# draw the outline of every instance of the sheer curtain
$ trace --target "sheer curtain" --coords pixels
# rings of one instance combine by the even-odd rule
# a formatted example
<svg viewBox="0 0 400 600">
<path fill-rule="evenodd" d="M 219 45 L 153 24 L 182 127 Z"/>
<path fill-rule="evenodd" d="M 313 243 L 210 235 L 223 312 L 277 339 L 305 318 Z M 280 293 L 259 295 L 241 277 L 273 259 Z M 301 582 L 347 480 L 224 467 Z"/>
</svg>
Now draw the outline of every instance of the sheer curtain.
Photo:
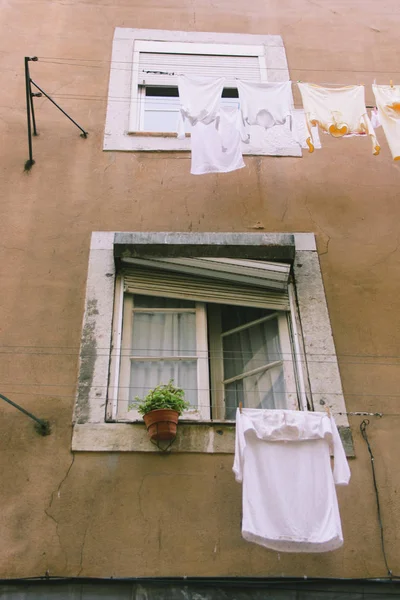
<svg viewBox="0 0 400 600">
<path fill-rule="evenodd" d="M 141 296 L 135 296 L 132 326 L 130 390 L 129 397 L 132 402 L 137 395 L 141 398 L 147 394 L 149 390 L 160 384 L 165 384 L 172 378 L 175 385 L 185 390 L 185 398 L 192 406 L 197 406 L 197 368 L 196 345 L 196 317 L 194 303 L 171 299 Z M 187 310 L 181 313 L 179 309 Z"/>
</svg>

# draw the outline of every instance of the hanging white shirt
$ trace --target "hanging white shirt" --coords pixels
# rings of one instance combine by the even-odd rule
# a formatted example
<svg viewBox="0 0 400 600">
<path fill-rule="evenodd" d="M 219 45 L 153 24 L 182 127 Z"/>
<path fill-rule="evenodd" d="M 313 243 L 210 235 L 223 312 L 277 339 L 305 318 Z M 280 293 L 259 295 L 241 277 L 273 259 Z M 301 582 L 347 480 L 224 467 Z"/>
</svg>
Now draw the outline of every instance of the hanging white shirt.
<svg viewBox="0 0 400 600">
<path fill-rule="evenodd" d="M 196 175 L 210 173 L 224 173 L 243 168 L 245 165 L 243 161 L 241 146 L 241 138 L 239 130 L 238 123 L 241 117 L 239 109 L 231 107 L 223 107 L 220 112 L 220 117 L 218 130 L 216 121 L 209 124 L 199 122 L 191 129 L 191 173 Z"/>
<path fill-rule="evenodd" d="M 394 161 L 400 160 L 400 85 L 379 85 L 373 84 L 372 87 L 375 97 L 378 110 L 378 115 L 390 148 Z"/>
<path fill-rule="evenodd" d="M 233 470 L 237 481 L 243 484 L 242 499 L 243 505 L 242 536 L 247 540 L 280 552 L 323 552 L 339 548 L 343 543 L 343 538 L 335 485 L 347 485 L 350 478 L 350 471 L 340 437 L 334 419 L 325 413 L 285 410 L 242 409 L 242 414 L 238 409 L 236 417 L 236 440 Z M 332 473 L 330 458 L 331 449 L 334 455 L 334 468 Z"/>
<path fill-rule="evenodd" d="M 308 128 L 310 135 L 308 139 L 309 151 L 313 152 L 314 148 L 311 137 L 311 127 L 316 124 L 324 131 L 335 137 L 342 137 L 348 135 L 370 135 L 374 155 L 379 154 L 380 147 L 366 109 L 365 102 L 364 86 L 358 85 L 334 88 L 327 88 L 314 84 L 298 83 L 306 116 Z"/>
<path fill-rule="evenodd" d="M 291 121 L 292 105 L 291 81 L 258 83 L 237 80 L 240 103 L 244 123 L 248 125 L 258 125 L 266 129 L 268 129 L 276 125 L 283 125 L 287 120 Z"/>
<path fill-rule="evenodd" d="M 376 108 L 371 109 L 370 117 L 371 123 L 374 129 L 381 127 L 381 123 L 378 111 L 379 110 L 375 107 Z"/>
<path fill-rule="evenodd" d="M 182 75 L 178 77 L 178 86 L 180 102 L 181 106 L 180 111 L 180 117 L 178 123 L 178 139 L 182 139 L 185 137 L 184 122 L 187 119 L 192 126 L 198 123 L 209 124 L 216 121 L 218 126 L 222 92 L 225 80 L 225 78 L 215 78 L 195 76 L 188 76 Z"/>
</svg>

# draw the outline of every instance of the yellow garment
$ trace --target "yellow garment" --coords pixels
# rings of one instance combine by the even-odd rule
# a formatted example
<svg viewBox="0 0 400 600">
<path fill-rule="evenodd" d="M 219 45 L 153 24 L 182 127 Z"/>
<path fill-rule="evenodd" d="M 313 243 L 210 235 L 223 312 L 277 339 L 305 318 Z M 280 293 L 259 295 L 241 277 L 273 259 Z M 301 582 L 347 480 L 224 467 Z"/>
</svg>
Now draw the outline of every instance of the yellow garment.
<svg viewBox="0 0 400 600">
<path fill-rule="evenodd" d="M 394 161 L 400 160 L 400 85 L 391 86 L 387 85 L 379 85 L 373 84 L 372 87 L 375 97 L 378 110 L 378 114 L 392 154 Z"/>
<path fill-rule="evenodd" d="M 379 154 L 380 147 L 366 109 L 364 94 L 364 86 L 349 86 L 337 88 L 326 88 L 314 84 L 298 83 L 303 102 L 307 125 L 310 135 L 307 141 L 309 152 L 314 152 L 314 147 L 312 142 L 311 127 L 317 125 L 324 131 L 337 138 L 349 135 L 363 135 L 368 134 L 371 138 L 374 156 Z"/>
</svg>

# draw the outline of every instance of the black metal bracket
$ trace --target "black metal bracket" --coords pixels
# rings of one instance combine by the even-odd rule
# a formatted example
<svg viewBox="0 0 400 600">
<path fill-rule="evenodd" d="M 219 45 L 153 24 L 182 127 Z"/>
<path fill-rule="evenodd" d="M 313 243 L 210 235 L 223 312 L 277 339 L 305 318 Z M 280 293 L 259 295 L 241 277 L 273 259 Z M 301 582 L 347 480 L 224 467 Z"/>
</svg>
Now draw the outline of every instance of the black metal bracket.
<svg viewBox="0 0 400 600">
<path fill-rule="evenodd" d="M 35 421 L 35 429 L 41 436 L 45 436 L 50 435 L 51 431 L 49 422 L 46 420 L 38 418 L 28 411 L 5 396 L 0 393 L 0 398 L 11 405 L 30 418 Z"/>
<path fill-rule="evenodd" d="M 33 100 L 34 97 L 40 97 L 44 96 L 54 104 L 81 132 L 80 137 L 87 138 L 88 133 L 75 121 L 41 88 L 30 78 L 29 63 L 30 61 L 37 62 L 39 57 L 25 57 L 25 72 L 26 94 L 27 117 L 28 139 L 29 158 L 25 163 L 25 171 L 29 171 L 35 163 L 33 158 L 32 141 L 32 135 L 37 136 L 37 132 L 36 123 Z M 38 92 L 32 92 L 32 85 L 40 91 Z"/>
</svg>

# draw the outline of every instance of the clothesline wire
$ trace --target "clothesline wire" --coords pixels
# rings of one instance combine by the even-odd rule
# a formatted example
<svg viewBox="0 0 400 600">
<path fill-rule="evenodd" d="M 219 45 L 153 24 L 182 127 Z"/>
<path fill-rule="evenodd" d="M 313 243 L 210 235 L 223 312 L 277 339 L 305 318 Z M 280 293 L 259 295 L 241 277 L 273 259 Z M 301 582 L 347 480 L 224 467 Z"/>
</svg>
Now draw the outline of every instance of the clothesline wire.
<svg viewBox="0 0 400 600">
<path fill-rule="evenodd" d="M 134 356 L 133 360 L 140 362 L 144 360 L 149 361 L 151 358 L 155 363 L 161 359 L 173 361 L 186 361 L 209 358 L 214 359 L 222 358 L 226 363 L 248 356 L 253 356 L 248 352 L 235 351 L 223 353 L 216 353 L 204 351 L 197 354 L 183 358 L 179 355 L 173 356 L 162 356 L 158 355 L 154 356 Z M 74 352 L 40 352 L 0 351 L 0 355 L 13 356 L 32 356 L 36 357 L 41 356 L 77 357 L 81 355 L 80 351 Z M 284 363 L 292 363 L 295 355 L 298 362 L 305 364 L 320 364 L 327 365 L 332 364 L 334 365 L 338 363 L 334 359 L 334 355 L 329 355 L 333 360 L 314 360 L 310 359 L 306 356 L 288 354 L 289 358 L 275 358 L 274 360 Z M 370 367 L 393 366 L 400 367 L 400 362 L 381 362 L 377 361 L 373 362 L 363 361 L 338 361 L 342 366 L 353 365 L 367 366 Z M 97 353 L 86 352 L 81 354 L 86 358 L 93 357 L 118 357 L 127 358 L 132 355 L 121 355 L 112 351 L 103 353 L 95 352 Z M 268 362 L 272 362 L 272 358 L 264 359 L 252 359 L 252 363 L 263 365 Z M 226 354 L 235 354 L 238 356 L 226 356 Z"/>
<path fill-rule="evenodd" d="M 66 100 L 103 101 L 101 102 L 120 103 L 139 104 L 144 101 L 140 99 L 133 99 L 120 97 L 94 96 L 60 94 L 55 93 L 50 95 L 54 98 L 62 98 Z M 165 101 L 161 102 L 157 102 L 151 101 L 153 105 L 156 104 L 160 106 L 165 106 Z M 375 104 L 371 105 L 367 104 L 366 107 L 367 109 L 371 109 L 375 108 Z M 303 105 L 294 105 L 294 109 L 303 109 Z M 157 98 L 157 96 L 146 96 L 146 98 Z M 239 100 L 239 98 L 228 98 L 231 100 Z M 178 100 L 179 97 L 172 97 Z"/>
<path fill-rule="evenodd" d="M 334 411 L 335 416 L 349 416 L 366 417 L 366 416 L 379 418 L 388 417 L 400 417 L 400 413 L 376 412 L 378 411 L 372 412 L 369 410 L 363 410 L 359 411 Z M 222 405 L 209 402 L 208 404 L 197 404 L 192 406 L 191 409 L 202 408 L 216 408 L 235 409 L 239 408 L 238 404 L 230 405 L 225 403 Z M 13 395 L 22 395 L 26 396 L 43 398 L 46 394 L 33 393 L 29 392 L 14 392 L 8 392 Z M 48 394 L 53 399 L 61 400 L 62 399 L 67 399 L 74 400 L 77 395 L 68 395 Z M 316 407 L 316 410 L 311 410 L 307 412 L 325 412 L 325 405 Z M 251 407 L 242 407 L 246 409 Z M 131 404 L 134 404 L 133 400 Z"/>
<path fill-rule="evenodd" d="M 111 64 L 139 65 L 144 63 L 137 61 L 104 60 L 106 59 L 92 59 L 65 57 L 52 57 L 38 56 L 40 63 L 53 64 L 65 64 L 73 66 L 79 66 L 91 68 L 103 68 L 92 65 L 79 64 L 66 62 L 67 61 L 96 62 Z M 400 74 L 400 71 L 394 71 L 355 69 L 333 69 L 335 68 L 324 69 L 304 67 L 278 67 L 270 68 L 257 65 L 257 70 L 276 71 L 284 70 L 285 71 L 301 71 L 336 73 L 336 72 L 353 73 L 382 74 Z M 181 64 L 173 63 L 163 63 L 163 65 L 175 67 L 180 66 L 187 66 L 183 63 Z M 223 69 L 232 69 L 237 70 L 237 66 L 233 65 L 226 65 Z M 199 64 L 198 67 L 208 67 L 209 65 L 203 64 Z M 130 69 L 120 69 L 123 70 L 132 70 Z M 61 61 L 59 62 L 52 62 L 54 61 Z"/>
<path fill-rule="evenodd" d="M 379 355 L 336 353 L 321 353 L 305 352 L 303 358 L 297 354 L 299 359 L 309 363 L 325 364 L 336 363 L 335 359 L 330 361 L 325 359 L 332 358 L 356 358 L 365 359 L 367 362 L 359 361 L 342 361 L 343 365 L 352 364 L 386 366 L 400 366 L 400 356 L 398 355 Z M 0 354 L 11 355 L 52 356 L 78 356 L 81 354 L 79 346 L 48 346 L 0 345 L 4 350 L 0 350 Z M 223 357 L 227 360 L 235 360 L 235 355 L 241 357 L 249 355 L 252 356 L 252 353 L 241 350 L 227 350 L 220 352 L 215 352 L 206 350 L 202 351 L 195 351 L 191 348 L 186 350 L 184 348 L 179 350 L 180 354 L 167 357 L 171 359 L 179 359 L 182 355 L 186 357 L 185 352 L 193 352 L 193 355 L 188 357 L 191 359 L 210 357 Z M 277 352 L 268 354 L 269 360 L 278 360 L 292 362 L 293 352 Z M 111 350 L 109 346 L 97 348 L 96 356 L 118 356 L 119 352 Z M 141 356 L 130 353 L 129 356 L 134 356 L 136 360 L 153 358 L 157 360 L 165 357 L 158 355 L 153 356 L 145 355 Z M 160 351 L 160 347 L 140 348 L 135 348 L 135 352 L 143 352 Z M 367 359 L 387 359 L 398 360 L 399 362 L 390 362 L 372 361 Z M 170 348 L 166 347 L 161 349 L 164 352 L 176 352 L 176 348 Z M 73 350 L 76 352 L 62 352 L 46 351 L 55 349 L 66 350 Z M 308 357 L 320 357 L 325 360 L 313 360 Z M 92 356 L 95 354 L 85 351 L 84 356 Z M 254 360 L 265 363 L 264 357 Z M 98 354 L 98 350 L 106 350 L 107 352 Z M 42 349 L 45 351 L 31 351 L 30 350 L 38 350 Z M 285 356 L 291 357 L 286 359 Z"/>
<path fill-rule="evenodd" d="M 47 383 L 29 382 L 25 383 L 11 382 L 4 382 L 0 383 L 0 386 L 17 387 L 48 387 L 67 388 L 76 386 L 76 381 L 69 384 L 63 383 Z M 323 395 L 336 396 L 341 396 L 374 397 L 399 397 L 399 394 L 377 394 L 351 393 L 333 392 L 323 391 Z M 111 385 L 96 385 L 96 389 L 118 389 L 139 390 L 148 389 L 147 386 L 140 386 L 118 385 L 115 386 Z M 185 392 L 195 391 L 196 392 L 209 391 L 214 392 L 220 389 L 208 386 L 203 388 L 199 387 L 194 387 L 194 388 L 185 386 Z M 291 391 L 287 390 L 282 392 L 274 391 L 275 396 L 276 395 L 296 394 L 298 390 Z M 269 392 L 270 388 L 260 389 L 254 392 L 247 391 L 248 394 Z"/>
<path fill-rule="evenodd" d="M 355 411 L 342 411 L 335 413 L 339 415 L 358 416 L 373 416 L 380 417 L 387 416 L 400 417 L 400 413 L 373 411 L 370 409 Z M 39 393 L 28 391 L 10 391 L 9 394 L 36 397 L 50 396 L 55 399 L 74 399 L 77 395 L 65 394 Z M 206 404 L 199 404 L 193 405 L 193 408 L 202 408 L 200 407 L 210 408 L 218 407 L 221 405 L 211 402 Z M 345 394 L 346 397 L 352 396 L 363 397 L 372 396 L 370 397 L 377 398 L 382 397 L 382 395 L 376 394 L 372 394 L 368 395 L 364 394 Z M 238 408 L 237 404 L 232 405 L 224 404 L 224 407 L 229 408 Z M 13 387 L 20 384 L 9 383 L 11 384 L 0 384 L 5 387 L 8 386 Z M 144 395 L 149 391 L 147 387 L 143 392 L 136 394 L 137 396 Z M 60 385 L 54 384 L 54 386 L 47 386 L 50 387 L 63 387 Z M 106 388 L 109 386 L 96 386 L 96 388 Z M 46 387 L 39 384 L 32 384 L 38 387 Z M 207 388 L 207 391 L 214 392 L 213 388 Z M 328 392 L 324 392 L 325 396 L 333 395 Z M 324 406 L 321 405 L 320 411 L 324 411 Z M 70 385 L 69 387 L 75 387 L 76 383 Z M 296 394 L 298 392 L 285 392 L 288 393 Z M 343 395 L 341 394 L 335 393 L 334 395 Z M 194 391 L 203 391 L 197 389 Z M 274 395 L 278 395 L 275 391 Z"/>
</svg>

